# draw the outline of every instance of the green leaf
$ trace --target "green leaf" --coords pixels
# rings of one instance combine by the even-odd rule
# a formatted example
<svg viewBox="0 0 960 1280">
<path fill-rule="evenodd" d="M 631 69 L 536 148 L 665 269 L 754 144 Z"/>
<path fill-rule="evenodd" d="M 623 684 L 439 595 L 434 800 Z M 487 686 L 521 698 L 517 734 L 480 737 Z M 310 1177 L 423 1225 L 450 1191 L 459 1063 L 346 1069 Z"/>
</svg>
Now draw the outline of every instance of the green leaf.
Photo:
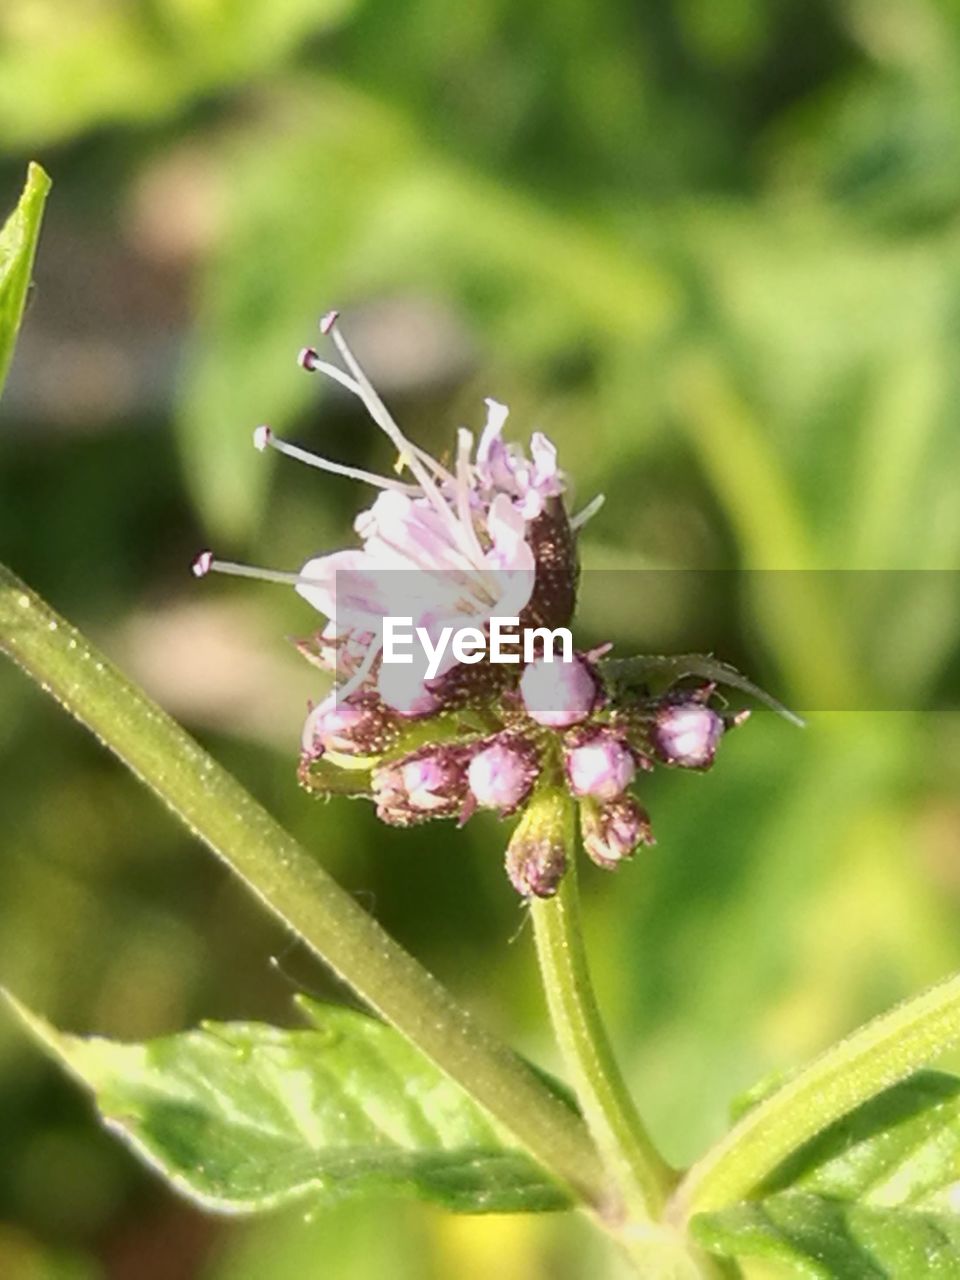
<svg viewBox="0 0 960 1280">
<path fill-rule="evenodd" d="M 792 1073 L 781 1087 L 745 1113 L 732 1130 L 686 1173 L 675 1194 L 673 1208 L 678 1218 L 735 1205 L 762 1192 L 798 1152 L 821 1135 L 836 1134 L 838 1126 L 863 1121 L 864 1109 L 875 1104 L 884 1111 L 897 1097 L 890 1082 L 915 1084 L 919 1067 L 954 1044 L 960 1035 L 960 975 L 952 976 L 871 1021 L 798 1072 Z"/>
<path fill-rule="evenodd" d="M 644 655 L 623 659 L 607 659 L 601 663 L 601 669 L 606 683 L 613 688 L 627 689 L 638 684 L 651 684 L 665 689 L 675 682 L 693 675 L 744 692 L 798 727 L 804 727 L 804 721 L 729 664 L 706 654 L 684 654 L 680 655 Z"/>
<path fill-rule="evenodd" d="M 757 1201 L 698 1216 L 691 1222 L 694 1235 L 704 1246 L 727 1256 L 754 1255 L 793 1261 L 808 1275 L 833 1277 L 908 1276 L 960 1272 L 960 1220 L 957 1191 L 960 1174 L 960 1077 L 924 1070 L 870 1100 L 799 1149 L 777 1168 L 759 1191 Z"/>
<path fill-rule="evenodd" d="M 960 1179 L 960 1078 L 942 1072 L 921 1071 L 865 1103 L 807 1143 L 785 1161 L 763 1185 L 766 1192 L 796 1189 L 888 1207 L 904 1204 L 931 1209 L 955 1210 L 958 1206 L 953 1185 Z"/>
<path fill-rule="evenodd" d="M 48 176 L 38 164 L 31 163 L 20 201 L 0 232 L 0 394 L 3 388 L 23 314 L 46 196 L 51 184 Z"/>
<path fill-rule="evenodd" d="M 135 1045 L 62 1034 L 8 997 L 14 1010 L 40 1043 L 92 1092 L 107 1125 L 188 1198 L 212 1210 L 254 1213 L 305 1200 L 317 1205 L 376 1191 L 406 1192 L 464 1213 L 548 1211 L 570 1207 L 567 1195 L 527 1155 L 505 1146 L 484 1111 L 395 1031 L 369 1016 L 300 999 L 312 1029 L 284 1030 L 254 1023 L 204 1024 L 200 1029 Z"/>
<path fill-rule="evenodd" d="M 798 1192 L 786 1192 L 756 1204 L 746 1204 L 696 1218 L 691 1225 L 697 1240 L 706 1248 L 725 1257 L 755 1257 L 794 1264 L 798 1275 L 834 1280 L 866 1280 L 896 1277 L 905 1280 L 929 1276 L 951 1277 L 960 1274 L 960 1218 L 951 1215 L 876 1208 Z"/>
</svg>

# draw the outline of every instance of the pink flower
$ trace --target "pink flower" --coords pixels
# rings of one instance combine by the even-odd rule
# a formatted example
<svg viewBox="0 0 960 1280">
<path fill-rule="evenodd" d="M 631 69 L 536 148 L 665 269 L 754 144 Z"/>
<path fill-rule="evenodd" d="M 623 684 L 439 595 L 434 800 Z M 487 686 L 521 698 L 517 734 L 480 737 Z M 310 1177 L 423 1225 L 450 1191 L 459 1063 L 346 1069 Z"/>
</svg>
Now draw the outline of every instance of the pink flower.
<svg viewBox="0 0 960 1280">
<path fill-rule="evenodd" d="M 610 801 L 622 794 L 633 779 L 636 769 L 635 757 L 628 744 L 606 730 L 599 730 L 583 742 L 567 749 L 565 765 L 571 791 L 579 797 L 591 796 L 604 801 Z"/>
<path fill-rule="evenodd" d="M 543 512 L 549 499 L 565 493 L 566 484 L 557 464 L 557 451 L 548 438 L 538 431 L 531 436 L 529 460 L 519 445 L 503 443 L 501 433 L 509 412 L 507 407 L 492 399 L 487 399 L 488 418 L 477 449 L 476 471 L 483 493 L 504 492 L 510 494 L 526 520 L 533 520 Z"/>
<path fill-rule="evenodd" d="M 298 357 L 303 369 L 323 373 L 357 396 L 396 450 L 405 479 L 383 476 L 321 458 L 277 438 L 266 425 L 256 429 L 253 444 L 261 451 L 271 448 L 316 468 L 366 483 L 381 491 L 371 506 L 358 515 L 354 527 L 361 545 L 311 558 L 296 575 L 264 572 L 220 561 L 205 551 L 193 564 L 198 576 L 212 569 L 293 583 L 300 595 L 328 620 L 319 635 L 321 660 L 340 677 L 339 697 L 347 697 L 357 689 L 376 689 L 384 703 L 406 717 L 428 714 L 438 709 L 439 699 L 426 682 L 426 656 L 421 645 L 414 645 L 412 665 L 380 662 L 384 617 L 411 617 L 413 628 L 422 627 L 434 638 L 447 626 L 484 628 L 492 616 L 519 617 L 534 595 L 538 569 L 532 530 L 549 503 L 558 503 L 567 488 L 553 445 L 539 432 L 532 436 L 529 456 L 517 445 L 504 443 L 501 436 L 508 410 L 488 399 L 488 416 L 476 451 L 472 432 L 459 429 L 453 465 L 446 467 L 408 440 L 374 390 L 337 327 L 337 313 L 331 312 L 321 321 L 321 331 L 333 341 L 344 367 L 325 361 L 310 347 Z M 565 528 L 576 528 L 597 509 L 596 501 L 570 523 L 558 505 Z M 458 663 L 449 646 L 436 676 L 440 677 Z"/>
<path fill-rule="evenodd" d="M 575 655 L 571 662 L 564 662 L 557 658 L 549 661 L 543 657 L 526 666 L 520 682 L 520 692 L 528 715 L 541 725 L 553 728 L 566 728 L 584 721 L 594 708 L 599 696 L 599 685 L 592 668 L 583 658 Z"/>
</svg>

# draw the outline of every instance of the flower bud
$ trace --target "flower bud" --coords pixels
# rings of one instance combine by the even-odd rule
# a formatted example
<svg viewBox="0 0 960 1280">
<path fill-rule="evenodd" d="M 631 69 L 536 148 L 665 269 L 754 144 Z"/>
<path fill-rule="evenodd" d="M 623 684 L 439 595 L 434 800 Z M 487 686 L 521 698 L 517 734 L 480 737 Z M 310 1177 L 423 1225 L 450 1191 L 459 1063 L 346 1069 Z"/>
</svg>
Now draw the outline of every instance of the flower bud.
<svg viewBox="0 0 960 1280">
<path fill-rule="evenodd" d="M 591 796 L 604 801 L 610 801 L 622 794 L 633 778 L 636 770 L 634 755 L 627 743 L 606 730 L 600 730 L 567 749 L 565 759 L 565 767 L 571 790 L 577 797 Z"/>
<path fill-rule="evenodd" d="M 332 694 L 310 711 L 305 722 L 302 737 L 302 749 L 306 756 L 317 757 L 329 751 L 345 755 L 378 755 L 383 753 L 395 739 L 397 731 L 397 717 L 372 693 L 362 693 L 349 699 L 339 700 Z"/>
<path fill-rule="evenodd" d="M 640 845 L 651 845 L 655 843 L 648 813 L 633 797 L 624 795 L 602 805 L 588 799 L 581 804 L 581 832 L 584 848 L 591 860 L 603 869 L 612 870 L 623 860 L 630 857 Z"/>
<path fill-rule="evenodd" d="M 594 708 L 599 694 L 599 684 L 591 666 L 581 657 L 575 655 L 569 663 L 556 658 L 550 661 L 542 657 L 527 665 L 520 680 L 520 692 L 528 715 L 539 724 L 553 728 L 568 728 L 585 720 Z"/>
<path fill-rule="evenodd" d="M 566 869 L 566 854 L 571 801 L 561 789 L 552 787 L 539 790 L 524 812 L 511 839 L 506 856 L 506 870 L 513 886 L 524 897 L 550 898 L 555 894 Z"/>
<path fill-rule="evenodd" d="M 372 778 L 372 788 L 378 816 L 390 825 L 407 826 L 435 817 L 446 818 L 458 815 L 466 798 L 466 751 L 457 746 L 426 746 L 374 771 Z"/>
<path fill-rule="evenodd" d="M 650 741 L 653 751 L 664 763 L 684 768 L 707 769 L 712 765 L 718 743 L 725 729 L 723 718 L 711 708 L 698 700 L 676 703 L 666 703 L 658 709 L 650 735 Z"/>
<path fill-rule="evenodd" d="M 515 811 L 528 795 L 537 777 L 539 762 L 535 747 L 525 740 L 513 738 L 503 735 L 478 751 L 470 761 L 467 771 L 467 779 L 470 792 L 479 806 L 498 810 L 501 816 L 506 816 Z"/>
</svg>

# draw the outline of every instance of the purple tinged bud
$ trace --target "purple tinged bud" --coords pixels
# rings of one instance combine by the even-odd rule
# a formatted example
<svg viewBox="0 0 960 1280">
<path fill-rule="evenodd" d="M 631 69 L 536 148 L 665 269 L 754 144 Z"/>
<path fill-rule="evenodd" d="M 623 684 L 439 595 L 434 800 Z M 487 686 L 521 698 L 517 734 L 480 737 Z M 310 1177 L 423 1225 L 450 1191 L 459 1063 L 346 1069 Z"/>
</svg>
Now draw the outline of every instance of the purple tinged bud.
<svg viewBox="0 0 960 1280">
<path fill-rule="evenodd" d="M 410 761 L 400 767 L 400 774 L 410 805 L 418 811 L 431 812 L 444 806 L 448 797 L 444 794 L 451 780 L 439 756 L 433 755 Z"/>
<path fill-rule="evenodd" d="M 375 771 L 372 776 L 372 788 L 379 818 L 390 825 L 407 826 L 435 817 L 448 818 L 458 816 L 466 798 L 466 753 L 464 748 L 453 746 L 427 746 Z"/>
<path fill-rule="evenodd" d="M 320 358 L 318 353 L 314 348 L 306 347 L 300 350 L 298 354 L 297 361 L 298 365 L 303 369 L 310 372 L 314 371 Z"/>
<path fill-rule="evenodd" d="M 339 318 L 339 312 L 332 309 L 325 313 L 319 323 L 320 332 L 325 336 L 329 334 L 336 324 Z"/>
<path fill-rule="evenodd" d="M 536 751 L 532 744 L 518 740 L 512 742 L 500 740 L 484 747 L 471 758 L 467 771 L 467 782 L 472 796 L 479 806 L 498 810 L 502 817 L 514 812 L 527 797 L 537 777 L 539 763 Z"/>
<path fill-rule="evenodd" d="M 333 751 L 349 754 L 359 751 L 358 745 L 350 733 L 360 728 L 368 717 L 366 707 L 346 701 L 338 702 L 327 700 L 309 712 L 304 728 L 302 742 L 304 751 L 311 754 Z"/>
<path fill-rule="evenodd" d="M 587 799 L 581 805 L 581 833 L 585 851 L 594 863 L 606 870 L 612 870 L 622 861 L 632 856 L 640 845 L 653 845 L 655 841 L 647 811 L 631 796 L 621 796 L 610 802 L 602 805 Z"/>
<path fill-rule="evenodd" d="M 568 749 L 565 758 L 565 765 L 571 791 L 579 797 L 591 796 L 604 801 L 610 801 L 621 795 L 633 779 L 636 769 L 635 758 L 628 744 L 610 732 L 601 730 Z"/>
<path fill-rule="evenodd" d="M 725 728 L 723 718 L 711 708 L 698 701 L 663 704 L 657 712 L 649 738 L 654 752 L 665 763 L 679 767 L 695 769 L 707 769 L 712 765 L 718 744 Z"/>
<path fill-rule="evenodd" d="M 398 718 L 374 693 L 363 692 L 346 699 L 338 699 L 332 695 L 310 711 L 304 725 L 301 744 L 304 757 L 311 759 L 330 752 L 351 756 L 380 756 L 395 743 L 400 725 Z"/>
<path fill-rule="evenodd" d="M 520 692 L 528 715 L 539 724 L 553 728 L 567 728 L 582 722 L 590 715 L 598 699 L 599 685 L 591 665 L 576 655 L 570 663 L 556 658 L 552 661 L 541 658 L 529 664 L 524 670 L 520 683 Z"/>
<path fill-rule="evenodd" d="M 524 812 L 509 843 L 506 858 L 506 868 L 509 879 L 518 893 L 524 897 L 550 898 L 556 893 L 566 869 L 566 855 L 571 817 L 571 800 L 560 788 L 551 787 L 538 790 Z"/>
</svg>

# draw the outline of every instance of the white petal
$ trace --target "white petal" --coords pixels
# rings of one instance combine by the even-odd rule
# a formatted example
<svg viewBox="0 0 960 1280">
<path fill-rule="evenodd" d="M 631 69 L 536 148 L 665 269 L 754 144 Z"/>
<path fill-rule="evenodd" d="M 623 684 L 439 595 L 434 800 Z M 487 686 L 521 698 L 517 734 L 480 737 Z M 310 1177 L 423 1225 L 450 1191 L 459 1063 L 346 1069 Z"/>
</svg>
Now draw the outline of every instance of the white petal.
<svg viewBox="0 0 960 1280">
<path fill-rule="evenodd" d="M 557 476 L 558 472 L 556 446 L 542 433 L 536 430 L 531 437 L 530 449 L 535 469 L 536 483 L 541 484 Z"/>
<path fill-rule="evenodd" d="M 477 452 L 477 462 L 482 466 L 487 463 L 491 448 L 495 443 L 499 443 L 500 437 L 510 410 L 504 405 L 491 398 L 487 398 L 485 402 L 487 409 L 487 420 L 482 432 Z"/>
<path fill-rule="evenodd" d="M 494 569 L 525 569 L 534 566 L 533 552 L 526 540 L 526 520 L 507 494 L 497 494 L 492 501 L 487 516 L 487 530 L 493 546 L 486 556 L 487 563 Z"/>
</svg>

